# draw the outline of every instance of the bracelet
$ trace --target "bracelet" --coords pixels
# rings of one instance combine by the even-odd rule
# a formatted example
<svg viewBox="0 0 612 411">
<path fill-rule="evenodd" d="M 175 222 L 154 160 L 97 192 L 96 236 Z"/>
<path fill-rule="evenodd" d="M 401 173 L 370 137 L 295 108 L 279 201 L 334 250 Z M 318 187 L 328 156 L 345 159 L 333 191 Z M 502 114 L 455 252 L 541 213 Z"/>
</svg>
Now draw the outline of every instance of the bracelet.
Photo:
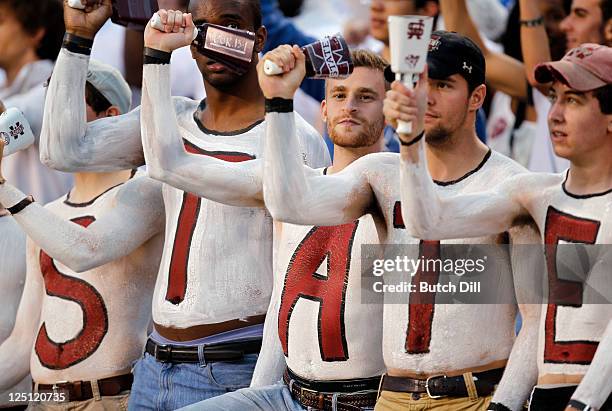
<svg viewBox="0 0 612 411">
<path fill-rule="evenodd" d="M 28 196 L 16 204 L 11 207 L 7 207 L 6 210 L 7 210 L 13 215 L 15 215 L 20 212 L 28 206 L 34 202 L 34 200 L 32 196 Z"/>
<path fill-rule="evenodd" d="M 420 134 L 413 138 L 411 141 L 407 142 L 398 137 L 399 140 L 401 145 L 404 146 L 408 147 L 413 145 L 420 141 L 423 138 L 424 134 L 424 129 Z"/>
<path fill-rule="evenodd" d="M 571 399 L 567 405 L 582 411 L 593 411 L 596 409 L 578 400 Z"/>
<path fill-rule="evenodd" d="M 543 24 L 544 20 L 542 16 L 539 17 L 534 19 L 526 20 L 520 20 L 519 22 L 521 27 L 535 27 L 539 26 Z"/>
<path fill-rule="evenodd" d="M 279 97 L 275 97 L 271 99 L 265 98 L 265 112 L 268 113 L 272 112 L 285 113 L 290 113 L 294 111 L 293 106 L 293 99 L 286 99 Z"/>
<path fill-rule="evenodd" d="M 171 53 L 147 47 L 145 47 L 143 51 L 143 64 L 170 64 L 171 57 Z"/>
<path fill-rule="evenodd" d="M 66 32 L 63 39 L 62 47 L 72 52 L 86 55 L 90 55 L 93 44 L 93 40 L 89 39 L 70 33 Z"/>
</svg>

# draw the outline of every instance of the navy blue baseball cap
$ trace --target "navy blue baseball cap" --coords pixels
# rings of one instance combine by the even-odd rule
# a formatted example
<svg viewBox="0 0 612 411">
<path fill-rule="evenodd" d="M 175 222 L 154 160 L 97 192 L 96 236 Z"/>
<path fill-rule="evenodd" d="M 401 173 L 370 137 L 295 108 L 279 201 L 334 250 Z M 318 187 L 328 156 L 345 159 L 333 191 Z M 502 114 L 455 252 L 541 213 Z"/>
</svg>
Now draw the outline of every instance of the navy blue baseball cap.
<svg viewBox="0 0 612 411">
<path fill-rule="evenodd" d="M 438 30 L 432 33 L 428 50 L 427 61 L 429 78 L 439 80 L 443 80 L 455 74 L 458 74 L 465 78 L 471 90 L 480 85 L 485 83 L 485 75 L 486 65 L 484 56 L 478 46 L 471 40 L 467 37 L 455 32 Z M 390 65 L 385 70 L 385 79 L 392 83 L 395 77 Z"/>
<path fill-rule="evenodd" d="M 464 77 L 471 89 L 485 83 L 485 77 L 486 65 L 484 55 L 478 46 L 469 38 L 455 32 L 445 31 L 439 30 L 432 33 L 428 51 L 427 60 L 429 78 L 440 80 L 446 79 L 452 75 L 458 74 Z"/>
</svg>

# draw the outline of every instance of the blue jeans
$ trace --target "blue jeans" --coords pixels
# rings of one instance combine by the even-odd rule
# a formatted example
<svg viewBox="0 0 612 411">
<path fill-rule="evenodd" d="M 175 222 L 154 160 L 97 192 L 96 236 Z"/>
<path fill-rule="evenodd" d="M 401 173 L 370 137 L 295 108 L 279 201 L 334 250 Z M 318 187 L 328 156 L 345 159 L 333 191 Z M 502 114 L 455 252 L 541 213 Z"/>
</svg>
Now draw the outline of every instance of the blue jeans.
<svg viewBox="0 0 612 411">
<path fill-rule="evenodd" d="M 246 388 L 204 401 L 181 409 L 181 411 L 195 411 L 199 410 L 214 411 L 253 411 L 257 410 L 266 411 L 301 411 L 306 410 L 297 401 L 292 398 L 288 388 L 283 382 L 274 385 L 260 388 Z"/>
<path fill-rule="evenodd" d="M 139 411 L 144 410 L 167 411 L 173 410 L 249 386 L 258 354 L 246 354 L 241 362 L 216 362 L 195 364 L 187 363 L 165 363 L 156 361 L 150 354 L 146 353 L 135 365 L 133 370 L 134 380 L 129 401 L 128 410 Z"/>
<path fill-rule="evenodd" d="M 276 383 L 278 384 L 260 388 L 246 388 L 204 401 L 181 409 L 181 411 L 254 411 L 302 411 L 306 410 L 299 402 L 292 398 L 288 386 L 282 382 Z M 362 408 L 362 410 L 372 410 L 372 408 Z M 307 409 L 314 411 L 314 408 Z"/>
</svg>

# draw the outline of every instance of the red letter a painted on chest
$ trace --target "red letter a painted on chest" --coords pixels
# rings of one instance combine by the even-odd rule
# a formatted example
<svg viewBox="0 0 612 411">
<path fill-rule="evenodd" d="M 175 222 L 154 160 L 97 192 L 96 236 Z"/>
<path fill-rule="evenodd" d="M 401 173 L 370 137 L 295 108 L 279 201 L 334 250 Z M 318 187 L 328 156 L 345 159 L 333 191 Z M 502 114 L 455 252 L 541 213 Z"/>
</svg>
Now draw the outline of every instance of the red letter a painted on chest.
<svg viewBox="0 0 612 411">
<path fill-rule="evenodd" d="M 278 319 L 279 333 L 284 353 L 288 356 L 289 324 L 292 312 L 299 299 L 303 298 L 319 302 L 318 321 L 318 329 L 320 353 L 323 361 L 346 361 L 348 357 L 344 320 L 345 297 L 351 260 L 351 252 L 353 240 L 358 224 L 358 220 L 352 223 L 330 227 L 314 227 L 301 242 L 292 257 L 285 279 Z M 327 277 L 315 272 L 327 257 Z"/>
</svg>

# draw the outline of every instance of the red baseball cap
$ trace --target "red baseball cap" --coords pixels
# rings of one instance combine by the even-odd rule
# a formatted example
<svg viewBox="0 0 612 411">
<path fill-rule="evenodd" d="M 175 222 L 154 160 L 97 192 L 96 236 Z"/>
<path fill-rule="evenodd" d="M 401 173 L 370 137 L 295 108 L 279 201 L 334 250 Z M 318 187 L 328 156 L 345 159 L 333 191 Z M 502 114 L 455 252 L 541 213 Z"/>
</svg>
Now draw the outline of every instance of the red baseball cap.
<svg viewBox="0 0 612 411">
<path fill-rule="evenodd" d="M 596 89 L 612 83 L 612 48 L 602 45 L 590 43 L 585 43 L 571 50 L 559 61 L 543 63 L 535 67 L 535 80 L 543 84 L 548 83 L 556 79 L 563 82 L 573 89 L 580 91 L 588 91 Z"/>
</svg>

